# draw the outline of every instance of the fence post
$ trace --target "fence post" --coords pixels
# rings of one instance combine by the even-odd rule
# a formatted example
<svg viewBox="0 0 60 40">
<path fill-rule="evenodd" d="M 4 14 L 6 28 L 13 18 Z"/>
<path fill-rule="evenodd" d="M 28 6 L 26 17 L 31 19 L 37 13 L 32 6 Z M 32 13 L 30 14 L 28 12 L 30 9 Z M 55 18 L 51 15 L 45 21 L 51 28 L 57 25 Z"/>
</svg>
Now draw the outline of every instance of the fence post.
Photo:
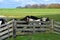
<svg viewBox="0 0 60 40">
<path fill-rule="evenodd" d="M 53 33 L 54 24 L 54 20 L 52 18 L 51 25 L 51 32 Z"/>
<path fill-rule="evenodd" d="M 17 40 L 15 39 L 16 37 L 16 22 L 13 18 L 13 36 L 14 40 Z"/>
</svg>

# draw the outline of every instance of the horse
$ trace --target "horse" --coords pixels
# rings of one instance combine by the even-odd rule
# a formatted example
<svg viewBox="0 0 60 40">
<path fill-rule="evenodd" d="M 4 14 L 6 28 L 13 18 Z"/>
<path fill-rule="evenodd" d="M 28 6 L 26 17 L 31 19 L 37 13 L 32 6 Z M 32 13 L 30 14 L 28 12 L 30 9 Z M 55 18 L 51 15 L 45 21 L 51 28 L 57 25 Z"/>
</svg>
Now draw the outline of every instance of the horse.
<svg viewBox="0 0 60 40">
<path fill-rule="evenodd" d="M 41 24 L 44 25 L 42 24 L 47 24 L 43 22 L 47 22 L 51 20 L 47 17 L 42 17 L 41 22 L 42 20 Z"/>
<path fill-rule="evenodd" d="M 21 23 L 24 24 L 29 24 L 30 21 L 40 21 L 42 19 L 34 16 L 27 16 L 22 19 L 20 20 L 25 21 L 27 22 L 25 23 Z"/>
<path fill-rule="evenodd" d="M 27 22 L 22 24 L 29 24 L 30 21 L 39 21 L 40 23 L 37 24 L 41 25 L 45 24 L 43 22 L 45 22 L 49 21 L 49 18 L 47 17 L 43 17 L 39 18 L 34 16 L 28 16 L 24 17 L 23 19 L 20 19 Z M 40 22 L 41 20 L 42 22 Z M 32 24 L 31 22 L 30 24 Z M 35 24 L 34 22 L 33 24 Z"/>
<path fill-rule="evenodd" d="M 2 18 L 0 18 L 0 25 L 4 24 L 5 22 L 6 21 Z"/>
</svg>

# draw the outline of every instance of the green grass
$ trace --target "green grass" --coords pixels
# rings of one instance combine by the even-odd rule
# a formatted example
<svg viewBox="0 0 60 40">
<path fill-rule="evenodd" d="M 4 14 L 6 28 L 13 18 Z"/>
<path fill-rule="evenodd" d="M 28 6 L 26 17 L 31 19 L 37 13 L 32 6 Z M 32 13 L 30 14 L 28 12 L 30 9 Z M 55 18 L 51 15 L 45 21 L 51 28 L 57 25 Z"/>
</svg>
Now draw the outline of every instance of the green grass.
<svg viewBox="0 0 60 40">
<path fill-rule="evenodd" d="M 34 16 L 41 17 L 45 16 L 43 17 L 48 17 L 55 20 L 60 21 L 60 17 L 59 19 L 60 15 L 60 9 L 36 9 L 32 8 L 34 9 L 31 9 L 27 8 L 29 9 L 22 8 L 20 9 L 0 9 L 0 15 L 3 15 L 9 17 L 14 16 L 12 17 L 18 18 L 22 18 L 28 15 L 33 15 Z"/>
<path fill-rule="evenodd" d="M 11 16 L 17 16 L 22 17 L 28 15 L 32 15 L 36 16 L 43 15 L 51 15 L 56 14 L 60 14 L 60 9 L 0 9 L 0 15 Z"/>
<path fill-rule="evenodd" d="M 60 40 L 60 35 L 59 34 L 51 33 L 42 33 L 38 34 L 34 34 L 29 36 L 18 36 L 17 35 L 16 40 Z M 10 40 L 14 40 L 12 37 Z"/>
<path fill-rule="evenodd" d="M 60 9 L 27 9 L 23 8 L 25 9 L 0 9 L 0 15 L 4 15 L 8 17 L 13 18 L 9 16 L 14 16 L 16 18 L 22 18 L 28 15 L 31 15 L 39 17 L 50 17 L 48 18 L 53 19 L 57 21 L 60 21 Z M 53 33 L 47 33 L 49 34 L 43 33 L 39 33 L 41 34 L 34 34 L 30 36 L 18 36 L 17 35 L 16 40 L 60 40 L 60 35 Z M 10 39 L 13 40 L 13 38 Z"/>
</svg>

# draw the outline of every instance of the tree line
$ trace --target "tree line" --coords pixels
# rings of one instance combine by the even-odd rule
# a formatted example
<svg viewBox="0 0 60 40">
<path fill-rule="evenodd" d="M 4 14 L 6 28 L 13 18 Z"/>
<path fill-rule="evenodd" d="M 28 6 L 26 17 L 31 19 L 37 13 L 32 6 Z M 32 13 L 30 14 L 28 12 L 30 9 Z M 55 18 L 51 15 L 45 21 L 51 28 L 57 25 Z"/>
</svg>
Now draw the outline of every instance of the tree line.
<svg viewBox="0 0 60 40">
<path fill-rule="evenodd" d="M 60 4 L 36 4 L 30 5 L 32 4 L 28 4 L 23 7 L 19 6 L 15 8 L 60 8 Z"/>
</svg>

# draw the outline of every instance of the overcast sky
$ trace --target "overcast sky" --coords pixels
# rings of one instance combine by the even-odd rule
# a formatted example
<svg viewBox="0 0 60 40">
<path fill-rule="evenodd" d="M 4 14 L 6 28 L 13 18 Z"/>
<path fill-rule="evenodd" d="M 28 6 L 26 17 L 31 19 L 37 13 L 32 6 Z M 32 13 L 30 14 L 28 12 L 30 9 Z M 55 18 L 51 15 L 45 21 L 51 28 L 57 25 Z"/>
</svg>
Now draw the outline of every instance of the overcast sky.
<svg viewBox="0 0 60 40">
<path fill-rule="evenodd" d="M 60 5 L 60 0 L 0 0 L 0 8 L 16 8 L 18 6 L 25 6 L 27 4 L 46 4 L 55 3 L 59 3 Z"/>
</svg>

